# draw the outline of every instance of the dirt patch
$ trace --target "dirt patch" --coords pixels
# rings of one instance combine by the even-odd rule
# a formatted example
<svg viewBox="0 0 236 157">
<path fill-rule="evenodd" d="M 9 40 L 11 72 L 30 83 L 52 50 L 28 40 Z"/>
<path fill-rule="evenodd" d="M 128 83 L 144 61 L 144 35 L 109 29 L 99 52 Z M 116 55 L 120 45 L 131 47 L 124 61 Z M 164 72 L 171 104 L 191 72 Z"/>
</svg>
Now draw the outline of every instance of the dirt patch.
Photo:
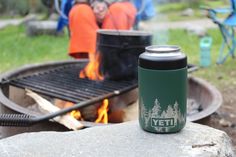
<svg viewBox="0 0 236 157">
<path fill-rule="evenodd" d="M 234 146 L 236 149 L 236 87 L 234 84 L 233 86 L 222 88 L 224 89 L 220 89 L 221 92 L 223 97 L 223 103 L 222 105 L 217 112 L 212 115 L 209 122 L 206 124 L 214 128 L 225 131 L 231 138 Z"/>
</svg>

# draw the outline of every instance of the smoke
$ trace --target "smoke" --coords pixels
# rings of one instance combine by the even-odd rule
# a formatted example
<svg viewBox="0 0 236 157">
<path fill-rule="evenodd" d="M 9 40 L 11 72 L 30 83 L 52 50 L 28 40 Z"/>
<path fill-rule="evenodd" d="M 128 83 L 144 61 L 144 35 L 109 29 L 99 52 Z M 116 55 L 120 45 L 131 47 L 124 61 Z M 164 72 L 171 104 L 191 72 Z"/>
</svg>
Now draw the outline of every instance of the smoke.
<svg viewBox="0 0 236 157">
<path fill-rule="evenodd" d="M 169 36 L 168 23 L 168 17 L 164 14 L 160 13 L 157 9 L 156 11 L 156 15 L 150 19 L 145 21 L 141 21 L 139 25 L 139 29 L 144 31 L 152 33 L 153 37 L 152 45 L 163 45 L 167 44 L 169 40 Z M 153 3 L 155 4 L 155 8 L 157 8 L 156 5 L 160 5 L 157 3 Z"/>
<path fill-rule="evenodd" d="M 153 31 L 152 30 L 153 34 L 153 44 L 156 45 L 166 45 L 168 43 L 169 39 L 169 33 L 168 26 L 167 28 L 163 21 L 168 21 L 166 16 L 162 14 L 157 14 L 156 17 L 153 18 L 156 18 L 152 20 L 155 20 L 154 25 L 155 25 Z"/>
</svg>

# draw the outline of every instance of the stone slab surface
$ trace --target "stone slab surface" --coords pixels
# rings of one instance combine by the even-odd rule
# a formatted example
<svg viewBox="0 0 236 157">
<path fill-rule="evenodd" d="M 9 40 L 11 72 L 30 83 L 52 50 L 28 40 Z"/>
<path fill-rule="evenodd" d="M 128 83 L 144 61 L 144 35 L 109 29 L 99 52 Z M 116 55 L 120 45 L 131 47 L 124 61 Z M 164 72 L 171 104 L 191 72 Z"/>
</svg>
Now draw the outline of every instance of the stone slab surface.
<svg viewBox="0 0 236 157">
<path fill-rule="evenodd" d="M 130 122 L 113 125 L 90 128 L 78 131 L 62 132 L 49 132 L 27 133 L 17 135 L 0 140 L 0 156 L 7 157 L 75 157 L 79 156 L 86 157 L 127 157 L 136 157 L 140 156 L 145 157 L 151 157 L 155 156 L 160 157 L 234 157 L 233 148 L 230 140 L 226 133 L 209 127 L 198 124 L 188 122 L 185 128 L 181 132 L 173 134 L 155 134 L 146 132 L 141 129 L 137 121 Z"/>
</svg>

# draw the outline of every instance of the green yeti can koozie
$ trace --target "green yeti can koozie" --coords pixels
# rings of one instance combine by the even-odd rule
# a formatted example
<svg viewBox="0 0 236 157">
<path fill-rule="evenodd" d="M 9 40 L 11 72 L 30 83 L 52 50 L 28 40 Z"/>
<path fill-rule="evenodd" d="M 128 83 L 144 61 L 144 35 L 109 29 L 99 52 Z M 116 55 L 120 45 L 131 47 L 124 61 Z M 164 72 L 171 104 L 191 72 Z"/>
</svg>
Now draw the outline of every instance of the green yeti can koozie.
<svg viewBox="0 0 236 157">
<path fill-rule="evenodd" d="M 185 125 L 186 121 L 186 114 L 187 92 L 187 59 L 186 55 L 181 52 L 179 46 L 167 46 L 169 45 L 161 46 L 156 45 L 152 46 L 146 47 L 146 52 L 142 53 L 139 57 L 138 77 L 139 93 L 139 121 L 141 128 L 149 132 L 158 133 L 172 133 L 180 131 Z"/>
</svg>

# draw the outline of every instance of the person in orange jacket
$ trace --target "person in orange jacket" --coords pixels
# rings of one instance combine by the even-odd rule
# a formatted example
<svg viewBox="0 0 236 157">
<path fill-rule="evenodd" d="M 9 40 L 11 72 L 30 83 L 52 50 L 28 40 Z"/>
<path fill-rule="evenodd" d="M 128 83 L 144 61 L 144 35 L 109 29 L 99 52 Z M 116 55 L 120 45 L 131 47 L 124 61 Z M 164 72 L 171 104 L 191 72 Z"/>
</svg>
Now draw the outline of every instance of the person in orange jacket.
<svg viewBox="0 0 236 157">
<path fill-rule="evenodd" d="M 135 6 L 130 2 L 126 0 L 121 2 L 116 2 L 109 5 L 106 1 L 100 0 L 95 0 L 91 3 L 91 7 L 86 0 L 77 0 L 77 3 L 74 5 L 69 14 L 69 24 L 70 34 L 69 55 L 76 59 L 87 58 L 89 57 L 89 54 L 94 54 L 96 50 L 96 38 L 97 36 L 96 31 L 99 29 L 130 30 L 134 24 L 135 20 L 136 12 Z"/>
<path fill-rule="evenodd" d="M 99 29 L 98 25 L 97 25 L 95 16 L 92 9 L 89 4 L 86 0 L 77 0 L 75 4 L 72 8 L 69 14 L 69 26 L 70 34 L 69 51 L 69 55 L 73 57 L 74 58 L 88 58 L 88 53 L 92 53 L 95 51 L 96 47 L 97 46 L 92 43 L 96 43 L 96 30 Z"/>
<path fill-rule="evenodd" d="M 134 24 L 136 15 L 137 12 L 135 7 L 130 1 L 126 0 L 124 2 L 124 0 L 120 2 L 116 2 L 111 5 L 110 4 L 109 10 L 105 17 L 103 21 L 102 28 L 103 29 L 109 29 L 124 30 L 128 30 L 132 28 Z"/>
</svg>

